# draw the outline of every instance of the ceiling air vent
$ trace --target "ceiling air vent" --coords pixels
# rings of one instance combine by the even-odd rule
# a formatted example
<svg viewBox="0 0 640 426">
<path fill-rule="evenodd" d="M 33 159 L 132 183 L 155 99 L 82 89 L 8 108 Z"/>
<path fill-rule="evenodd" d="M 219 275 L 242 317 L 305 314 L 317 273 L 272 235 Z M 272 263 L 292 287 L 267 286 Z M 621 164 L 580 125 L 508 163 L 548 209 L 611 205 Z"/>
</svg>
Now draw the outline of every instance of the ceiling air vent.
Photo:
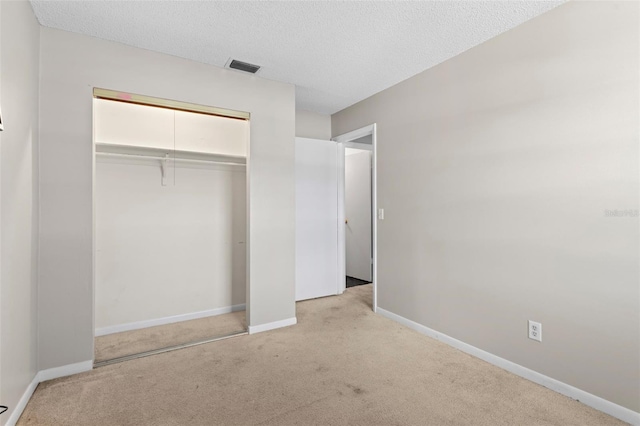
<svg viewBox="0 0 640 426">
<path fill-rule="evenodd" d="M 228 65 L 229 68 L 238 70 L 254 74 L 260 69 L 260 66 L 236 60 L 231 60 L 229 64 Z"/>
</svg>

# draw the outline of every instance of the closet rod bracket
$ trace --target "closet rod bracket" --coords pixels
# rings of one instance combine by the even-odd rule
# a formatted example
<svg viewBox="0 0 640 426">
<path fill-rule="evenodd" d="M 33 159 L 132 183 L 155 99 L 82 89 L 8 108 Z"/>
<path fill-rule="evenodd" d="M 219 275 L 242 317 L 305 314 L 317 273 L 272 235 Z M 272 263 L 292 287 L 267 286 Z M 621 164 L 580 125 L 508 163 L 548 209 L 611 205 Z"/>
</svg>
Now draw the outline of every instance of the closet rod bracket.
<svg viewBox="0 0 640 426">
<path fill-rule="evenodd" d="M 161 180 L 162 186 L 166 186 L 167 184 L 167 161 L 169 157 L 169 154 L 165 154 L 164 158 L 160 160 L 161 176 Z"/>
</svg>

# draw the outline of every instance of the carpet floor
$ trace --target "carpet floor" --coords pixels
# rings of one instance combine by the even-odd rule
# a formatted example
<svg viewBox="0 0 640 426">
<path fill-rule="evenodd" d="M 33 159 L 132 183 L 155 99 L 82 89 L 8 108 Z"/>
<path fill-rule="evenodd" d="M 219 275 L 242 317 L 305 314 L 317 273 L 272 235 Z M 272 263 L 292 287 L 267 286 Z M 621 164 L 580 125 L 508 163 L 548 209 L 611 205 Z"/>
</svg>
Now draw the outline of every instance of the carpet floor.
<svg viewBox="0 0 640 426">
<path fill-rule="evenodd" d="M 95 362 L 102 361 L 139 353 L 221 336 L 239 332 L 246 331 L 246 315 L 244 310 L 236 312 L 170 324 L 123 332 L 97 337 L 95 341 Z"/>
<path fill-rule="evenodd" d="M 373 313 L 371 309 L 371 284 L 348 289 L 343 295 L 297 303 L 298 325 L 253 335 L 247 335 L 94 369 L 88 372 L 39 384 L 18 425 L 440 425 L 620 425 L 624 423 L 584 405 L 484 362 Z"/>
</svg>

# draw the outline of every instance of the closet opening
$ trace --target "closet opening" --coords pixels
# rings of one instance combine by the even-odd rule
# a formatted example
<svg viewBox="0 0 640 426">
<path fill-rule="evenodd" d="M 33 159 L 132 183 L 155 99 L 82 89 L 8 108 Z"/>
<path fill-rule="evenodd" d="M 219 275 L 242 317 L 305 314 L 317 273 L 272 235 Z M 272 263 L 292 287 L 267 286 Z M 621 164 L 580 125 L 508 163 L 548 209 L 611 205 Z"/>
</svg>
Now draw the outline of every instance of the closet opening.
<svg viewBox="0 0 640 426">
<path fill-rule="evenodd" d="M 357 287 L 359 291 L 367 291 L 367 284 L 372 284 L 372 310 L 377 312 L 377 222 L 384 219 L 384 209 L 378 209 L 377 196 L 377 125 L 373 124 L 332 138 L 338 145 L 339 172 L 338 177 L 338 274 L 341 280 L 341 292 L 350 287 Z"/>
<path fill-rule="evenodd" d="M 100 89 L 93 89 L 94 199 L 94 365 L 99 366 L 245 334 L 247 329 L 246 303 L 248 290 L 247 258 L 248 252 L 248 211 L 247 164 L 249 137 L 249 113 Z"/>
</svg>

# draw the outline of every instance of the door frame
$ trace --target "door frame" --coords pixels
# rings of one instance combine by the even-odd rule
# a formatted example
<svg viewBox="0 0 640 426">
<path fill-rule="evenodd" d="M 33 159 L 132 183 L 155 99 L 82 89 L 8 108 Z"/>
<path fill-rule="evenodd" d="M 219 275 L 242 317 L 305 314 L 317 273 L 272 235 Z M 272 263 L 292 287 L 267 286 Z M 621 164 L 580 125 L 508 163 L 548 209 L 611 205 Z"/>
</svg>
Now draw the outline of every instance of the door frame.
<svg viewBox="0 0 640 426">
<path fill-rule="evenodd" d="M 371 202 L 372 234 L 372 259 L 373 311 L 377 313 L 377 223 L 378 219 L 377 194 L 377 127 L 375 123 L 330 139 L 338 144 L 338 254 L 339 294 L 343 293 L 346 289 L 346 247 L 345 208 L 345 147 L 371 150 L 372 154 L 372 172 L 371 183 L 372 187 Z M 366 144 L 356 143 L 352 141 L 370 135 L 372 136 L 372 143 L 370 147 Z"/>
</svg>

